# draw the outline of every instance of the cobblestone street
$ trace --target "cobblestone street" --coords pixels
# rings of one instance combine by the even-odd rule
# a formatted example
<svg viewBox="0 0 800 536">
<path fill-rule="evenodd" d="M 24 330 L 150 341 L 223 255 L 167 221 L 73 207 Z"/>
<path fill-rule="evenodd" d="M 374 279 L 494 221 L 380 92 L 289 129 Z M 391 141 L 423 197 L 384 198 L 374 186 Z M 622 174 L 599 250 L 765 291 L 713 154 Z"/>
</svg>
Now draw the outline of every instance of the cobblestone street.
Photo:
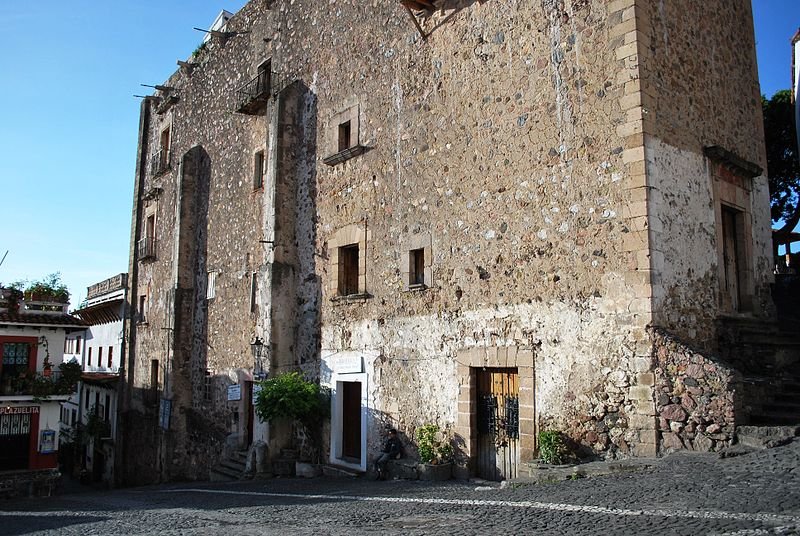
<svg viewBox="0 0 800 536">
<path fill-rule="evenodd" d="M 75 493 L 42 500 L 8 500 L 0 504 L 0 521 L 4 535 L 41 534 L 271 534 L 564 534 L 754 535 L 765 534 L 800 534 L 800 442 L 796 440 L 787 446 L 723 459 L 711 454 L 678 454 L 656 462 L 650 468 L 634 473 L 545 484 L 506 487 L 470 482 L 425 483 L 400 481 L 376 482 L 359 479 L 279 479 L 246 482 L 189 484 L 100 492 Z"/>
</svg>

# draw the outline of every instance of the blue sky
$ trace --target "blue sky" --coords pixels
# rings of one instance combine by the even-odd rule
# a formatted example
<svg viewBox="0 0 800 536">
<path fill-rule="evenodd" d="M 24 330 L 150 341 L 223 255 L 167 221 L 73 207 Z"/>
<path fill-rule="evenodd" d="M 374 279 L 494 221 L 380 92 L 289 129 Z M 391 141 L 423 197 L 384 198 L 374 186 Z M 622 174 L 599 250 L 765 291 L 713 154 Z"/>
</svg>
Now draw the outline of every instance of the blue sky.
<svg viewBox="0 0 800 536">
<path fill-rule="evenodd" d="M 3 118 L 0 128 L 0 188 L 2 223 L 0 227 L 0 257 L 9 252 L 0 269 L 1 284 L 23 279 L 38 279 L 58 270 L 72 293 L 73 308 L 85 297 L 86 286 L 127 270 L 138 123 L 139 101 L 131 96 L 151 91 L 138 85 L 162 83 L 176 68 L 175 60 L 187 58 L 203 37 L 191 28 L 209 26 L 221 9 L 236 12 L 246 0 L 116 0 L 109 2 L 82 0 L 41 0 L 15 3 L 3 8 L 0 38 L 0 70 L 3 74 L 0 90 Z M 800 24 L 800 0 L 754 0 L 759 72 L 765 95 L 790 86 L 790 39 Z"/>
</svg>

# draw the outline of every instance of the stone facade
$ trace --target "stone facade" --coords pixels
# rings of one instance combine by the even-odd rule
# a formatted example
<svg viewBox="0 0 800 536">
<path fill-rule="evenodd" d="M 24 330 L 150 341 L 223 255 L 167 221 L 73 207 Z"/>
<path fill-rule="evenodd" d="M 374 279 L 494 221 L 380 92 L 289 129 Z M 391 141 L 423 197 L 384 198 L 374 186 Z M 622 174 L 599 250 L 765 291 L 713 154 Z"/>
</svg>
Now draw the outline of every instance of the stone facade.
<svg viewBox="0 0 800 536">
<path fill-rule="evenodd" d="M 246 401 L 226 402 L 224 387 L 254 378 L 248 343 L 256 334 L 268 342 L 271 373 L 298 367 L 332 389 L 332 416 L 326 437 L 330 463 L 365 471 L 386 424 L 396 426 L 409 446 L 418 425 L 438 422 L 456 441 L 461 476 L 477 472 L 479 415 L 477 380 L 486 369 L 514 374 L 519 403 L 517 462 L 534 458 L 536 432 L 549 428 L 561 429 L 586 450 L 613 456 L 656 455 L 659 443 L 655 373 L 658 356 L 650 325 L 664 326 L 678 337 L 714 350 L 715 320 L 724 312 L 768 317 L 769 218 L 766 185 L 757 168 L 764 163 L 750 8 L 746 0 L 704 3 L 703 10 L 725 10 L 725 18 L 711 26 L 681 2 L 659 7 L 639 0 L 439 1 L 435 12 L 414 13 L 419 31 L 400 3 L 251 1 L 226 24 L 228 33 L 214 38 L 200 55 L 165 82 L 169 88 L 143 103 L 133 233 L 131 295 L 148 309 L 130 324 L 126 414 L 133 430 L 146 426 L 154 435 L 155 451 L 131 441 L 132 460 L 160 459 L 146 478 L 198 478 L 232 433 L 242 447 L 258 437 L 270 441 L 271 453 L 288 440 L 250 423 Z M 723 302 L 723 213 L 737 222 L 742 306 Z M 237 91 L 268 62 L 270 98 L 257 115 L 237 112 Z M 150 391 L 173 402 L 169 426 L 157 426 L 155 406 L 144 403 Z M 158 150 L 167 130 L 171 167 L 161 174 Z M 254 161 L 264 151 L 264 187 L 254 189 Z M 146 255 L 149 237 L 157 248 L 156 256 Z M 208 298 L 208 280 L 215 281 L 215 296 Z"/>
</svg>

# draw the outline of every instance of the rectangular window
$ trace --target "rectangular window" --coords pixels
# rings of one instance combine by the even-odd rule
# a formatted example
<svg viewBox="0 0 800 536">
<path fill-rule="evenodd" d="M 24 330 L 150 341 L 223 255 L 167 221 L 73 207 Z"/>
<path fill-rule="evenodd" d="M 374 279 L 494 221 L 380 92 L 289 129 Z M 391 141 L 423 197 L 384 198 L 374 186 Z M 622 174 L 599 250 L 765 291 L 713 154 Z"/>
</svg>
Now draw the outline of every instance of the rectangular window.
<svg viewBox="0 0 800 536">
<path fill-rule="evenodd" d="M 170 135 L 170 128 L 168 127 L 161 132 L 159 143 L 160 147 L 159 160 L 159 169 L 163 170 L 167 168 L 169 164 Z"/>
<path fill-rule="evenodd" d="M 81 343 L 82 339 L 79 335 L 77 338 L 76 336 L 75 353 L 80 353 L 81 351 Z"/>
<path fill-rule="evenodd" d="M 257 283 L 257 273 L 254 272 L 251 277 L 250 298 L 250 313 L 256 313 Z"/>
<path fill-rule="evenodd" d="M 150 381 L 150 387 L 153 392 L 157 392 L 159 385 L 159 360 L 151 360 Z"/>
<path fill-rule="evenodd" d="M 105 399 L 105 406 L 104 419 L 107 423 L 108 422 L 110 418 L 110 408 L 111 400 L 110 395 L 106 394 Z"/>
<path fill-rule="evenodd" d="M 84 408 L 87 409 L 89 408 L 89 393 L 88 389 L 85 389 L 84 392 Z"/>
<path fill-rule="evenodd" d="M 98 355 L 97 364 L 98 368 L 102 367 L 103 359 L 103 349 L 102 347 L 98 347 Z"/>
<path fill-rule="evenodd" d="M 339 124 L 338 131 L 338 148 L 339 152 L 347 150 L 351 145 L 351 123 L 348 119 L 346 122 Z"/>
<path fill-rule="evenodd" d="M 359 266 L 359 247 L 357 243 L 339 248 L 339 263 L 338 286 L 339 294 L 343 296 L 358 294 Z"/>
<path fill-rule="evenodd" d="M 424 257 L 424 248 L 412 250 L 409 253 L 409 286 L 420 286 L 425 284 L 424 275 L 425 260 Z"/>
<path fill-rule="evenodd" d="M 109 346 L 108 349 L 107 363 L 107 367 L 110 369 L 112 368 L 113 356 L 113 346 Z"/>
<path fill-rule="evenodd" d="M 254 189 L 258 189 L 263 188 L 265 171 L 266 169 L 265 154 L 263 150 L 257 151 L 254 156 L 254 166 L 253 185 Z"/>
<path fill-rule="evenodd" d="M 146 318 L 146 306 L 147 304 L 146 295 L 139 295 L 138 314 L 138 323 L 146 323 L 147 319 Z"/>
<path fill-rule="evenodd" d="M 207 288 L 206 299 L 210 300 L 215 298 L 215 294 L 216 280 L 217 272 L 213 271 L 209 271 L 207 274 Z"/>
<path fill-rule="evenodd" d="M 75 425 L 77 421 L 77 412 L 74 408 L 72 411 L 71 409 L 71 425 Z"/>
<path fill-rule="evenodd" d="M 88 350 L 88 357 L 87 364 L 90 368 L 92 365 L 92 347 L 89 347 Z"/>
<path fill-rule="evenodd" d="M 153 240 L 155 236 L 155 214 L 150 214 L 152 215 L 147 216 L 145 230 L 145 236 L 147 240 Z"/>
</svg>

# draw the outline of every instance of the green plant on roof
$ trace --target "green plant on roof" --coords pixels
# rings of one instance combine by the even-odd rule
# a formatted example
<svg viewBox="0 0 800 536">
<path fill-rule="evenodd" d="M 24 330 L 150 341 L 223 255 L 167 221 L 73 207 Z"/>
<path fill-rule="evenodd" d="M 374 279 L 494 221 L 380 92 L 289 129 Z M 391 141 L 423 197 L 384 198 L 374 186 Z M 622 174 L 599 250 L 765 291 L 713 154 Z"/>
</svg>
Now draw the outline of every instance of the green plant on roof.
<svg viewBox="0 0 800 536">
<path fill-rule="evenodd" d="M 70 295 L 66 285 L 61 280 L 61 276 L 60 272 L 55 272 L 42 279 L 28 283 L 24 291 L 26 298 L 30 299 L 34 297 L 42 298 L 65 303 L 69 300 Z"/>
</svg>

